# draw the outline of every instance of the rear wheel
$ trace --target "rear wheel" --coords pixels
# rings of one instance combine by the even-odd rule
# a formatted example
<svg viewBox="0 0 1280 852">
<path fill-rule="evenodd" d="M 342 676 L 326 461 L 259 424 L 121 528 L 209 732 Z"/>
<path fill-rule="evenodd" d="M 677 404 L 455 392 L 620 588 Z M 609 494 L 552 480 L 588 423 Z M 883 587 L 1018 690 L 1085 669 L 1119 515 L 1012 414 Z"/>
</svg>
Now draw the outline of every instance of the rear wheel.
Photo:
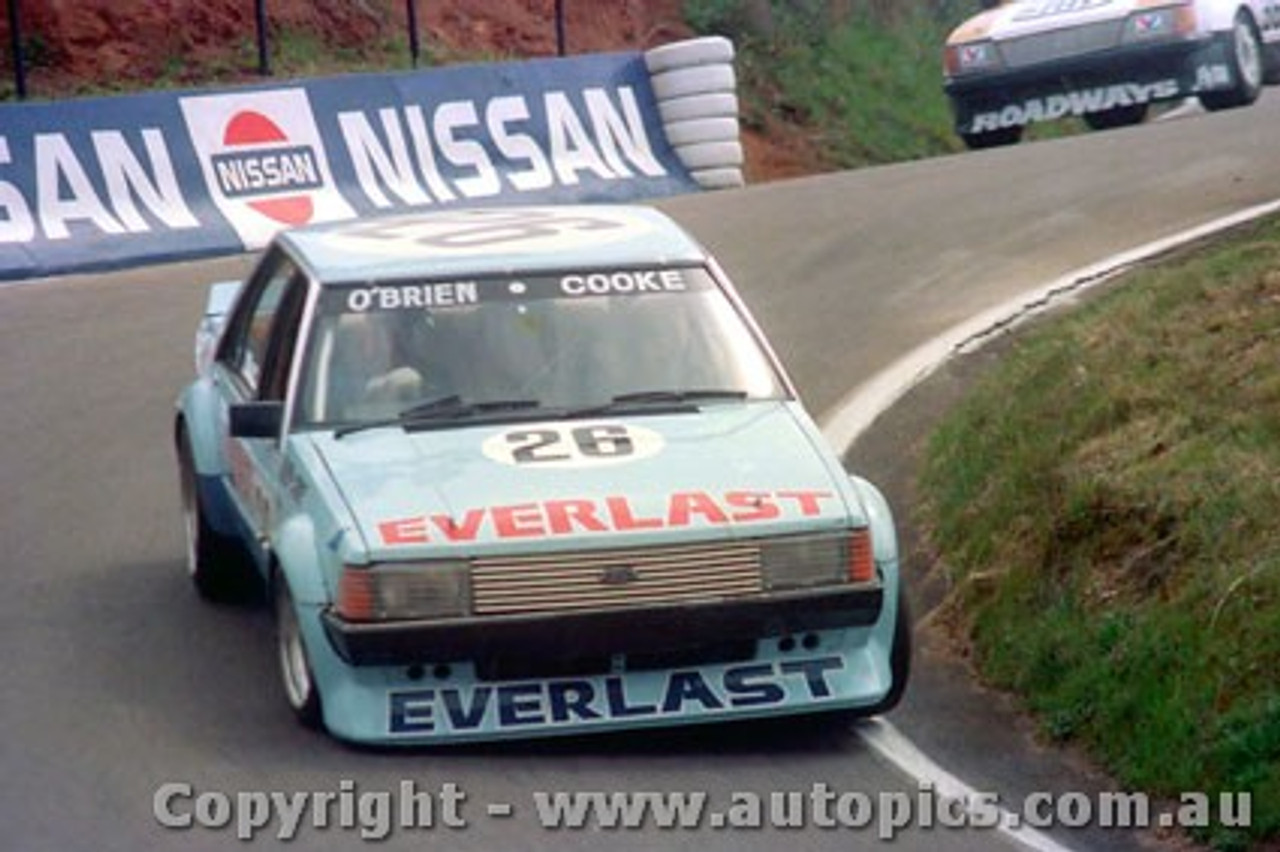
<svg viewBox="0 0 1280 852">
<path fill-rule="evenodd" d="M 219 533 L 209 524 L 204 504 L 199 491 L 192 453 L 188 438 L 183 430 L 178 437 L 178 457 L 183 518 L 186 537 L 186 564 L 189 577 L 202 599 L 218 602 L 242 602 L 252 598 L 257 588 L 247 554 L 235 539 Z"/>
<path fill-rule="evenodd" d="M 979 150 L 1016 144 L 1021 140 L 1023 129 L 1020 125 L 977 133 L 960 133 L 965 146 L 971 150 Z"/>
<path fill-rule="evenodd" d="M 1135 104 L 1130 106 L 1118 107 L 1104 111 L 1084 114 L 1083 119 L 1086 125 L 1091 129 L 1097 131 L 1118 128 L 1142 123 L 1146 117 L 1148 110 L 1148 104 Z"/>
<path fill-rule="evenodd" d="M 1250 105 L 1258 98 L 1263 84 L 1264 72 L 1263 54 L 1257 30 L 1251 18 L 1245 12 L 1239 12 L 1233 26 L 1229 51 L 1229 58 L 1234 67 L 1236 81 L 1233 88 L 1221 91 L 1202 93 L 1198 98 L 1207 110 L 1220 110 Z"/>
<path fill-rule="evenodd" d="M 303 639 L 301 628 L 291 594 L 285 577 L 278 572 L 272 584 L 277 652 L 280 674 L 287 701 L 300 723 L 306 727 L 315 729 L 320 727 L 322 718 L 321 702 Z"/>
</svg>

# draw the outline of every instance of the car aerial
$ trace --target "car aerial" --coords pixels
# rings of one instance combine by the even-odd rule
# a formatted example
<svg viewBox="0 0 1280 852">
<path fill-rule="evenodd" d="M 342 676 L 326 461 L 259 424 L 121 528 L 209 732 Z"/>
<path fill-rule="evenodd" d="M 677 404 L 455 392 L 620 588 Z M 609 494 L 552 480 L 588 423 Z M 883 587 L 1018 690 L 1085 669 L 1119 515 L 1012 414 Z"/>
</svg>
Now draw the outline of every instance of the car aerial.
<svg viewBox="0 0 1280 852">
<path fill-rule="evenodd" d="M 1265 83 L 1280 82 L 1280 0 L 1016 0 L 997 4 L 960 25 L 947 38 L 944 60 L 944 89 L 952 105 L 956 131 L 970 149 L 1017 143 L 1027 125 L 1076 115 L 1092 129 L 1106 129 L 1143 122 L 1152 104 L 1195 98 L 1209 111 L 1253 104 Z"/>
<path fill-rule="evenodd" d="M 833 718 L 886 712 L 898 702 L 909 676 L 910 636 L 890 509 L 875 487 L 842 469 L 722 268 L 667 216 L 642 206 L 568 206 L 441 211 L 313 226 L 277 235 L 244 281 L 214 284 L 195 338 L 197 377 L 178 397 L 175 434 L 191 579 L 205 598 L 271 601 L 283 694 L 299 720 L 348 741 L 389 744 L 519 737 L 805 713 Z"/>
</svg>

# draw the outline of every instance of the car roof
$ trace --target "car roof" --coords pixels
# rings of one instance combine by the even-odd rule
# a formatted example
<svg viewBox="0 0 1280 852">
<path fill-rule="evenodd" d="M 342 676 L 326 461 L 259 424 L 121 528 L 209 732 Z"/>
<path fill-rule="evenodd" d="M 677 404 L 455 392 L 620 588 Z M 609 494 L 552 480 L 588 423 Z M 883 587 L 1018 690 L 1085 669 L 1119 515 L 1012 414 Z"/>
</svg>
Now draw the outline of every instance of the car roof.
<svg viewBox="0 0 1280 852">
<path fill-rule="evenodd" d="M 706 261 L 706 252 L 691 236 L 663 213 L 648 207 L 619 205 L 564 205 L 540 207 L 495 207 L 445 210 L 368 218 L 284 231 L 276 238 L 318 281 L 336 283 L 358 281 L 496 275 L 504 273 L 690 264 Z"/>
</svg>

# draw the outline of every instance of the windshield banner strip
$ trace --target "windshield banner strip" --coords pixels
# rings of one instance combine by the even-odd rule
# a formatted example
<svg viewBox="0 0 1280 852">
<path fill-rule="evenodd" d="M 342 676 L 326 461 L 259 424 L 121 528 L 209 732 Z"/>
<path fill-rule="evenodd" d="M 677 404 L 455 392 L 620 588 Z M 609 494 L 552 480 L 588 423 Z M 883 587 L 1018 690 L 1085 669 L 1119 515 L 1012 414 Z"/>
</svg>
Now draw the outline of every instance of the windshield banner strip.
<svg viewBox="0 0 1280 852">
<path fill-rule="evenodd" d="M 553 299 L 630 298 L 706 291 L 715 288 L 710 275 L 701 267 L 573 271 L 553 275 L 511 276 L 449 281 L 399 281 L 326 288 L 322 296 L 322 312 L 330 314 L 400 311 L 445 310 L 485 303 L 519 303 Z"/>
</svg>

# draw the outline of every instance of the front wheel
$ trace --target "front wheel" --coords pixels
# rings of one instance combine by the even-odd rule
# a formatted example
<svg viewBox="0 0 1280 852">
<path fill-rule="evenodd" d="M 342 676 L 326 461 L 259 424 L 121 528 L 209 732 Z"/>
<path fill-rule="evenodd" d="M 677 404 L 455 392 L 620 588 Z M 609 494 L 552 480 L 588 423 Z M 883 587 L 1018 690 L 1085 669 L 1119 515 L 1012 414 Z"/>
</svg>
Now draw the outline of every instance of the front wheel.
<svg viewBox="0 0 1280 852">
<path fill-rule="evenodd" d="M 1240 107 L 1252 104 L 1260 94 L 1264 77 L 1264 66 L 1262 50 L 1257 31 L 1250 17 L 1242 12 L 1237 15 L 1232 30 L 1228 57 L 1234 67 L 1235 85 L 1230 89 L 1200 94 L 1199 99 L 1205 108 L 1212 111 Z"/>
<path fill-rule="evenodd" d="M 1021 140 L 1023 132 L 1023 126 L 1013 126 L 990 131 L 975 133 L 960 133 L 961 139 L 969 150 L 979 150 L 1016 144 Z"/>
<path fill-rule="evenodd" d="M 909 605 L 906 600 L 905 589 L 899 589 L 893 644 L 890 655 L 890 665 L 892 680 L 890 689 L 884 699 L 864 711 L 861 715 L 868 716 L 881 715 L 887 713 L 898 705 L 905 691 L 910 675 L 912 656 L 912 625 Z"/>
<path fill-rule="evenodd" d="M 1136 104 L 1128 106 L 1118 107 L 1100 112 L 1085 113 L 1083 117 L 1084 122 L 1091 130 L 1099 131 L 1140 124 L 1145 120 L 1148 110 L 1148 104 Z"/>
<path fill-rule="evenodd" d="M 312 670 L 306 650 L 296 609 L 285 577 L 278 572 L 273 581 L 273 603 L 278 661 L 281 679 L 287 700 L 299 722 L 306 727 L 315 729 L 320 727 L 322 718 L 321 701 L 315 683 Z"/>
<path fill-rule="evenodd" d="M 909 606 L 906 601 L 905 590 L 899 590 L 893 643 L 890 653 L 891 686 L 885 697 L 871 706 L 852 709 L 821 711 L 810 716 L 814 723 L 826 729 L 842 731 L 855 722 L 863 719 L 888 713 L 899 704 L 905 692 L 910 676 L 912 656 L 912 625 Z"/>
</svg>

